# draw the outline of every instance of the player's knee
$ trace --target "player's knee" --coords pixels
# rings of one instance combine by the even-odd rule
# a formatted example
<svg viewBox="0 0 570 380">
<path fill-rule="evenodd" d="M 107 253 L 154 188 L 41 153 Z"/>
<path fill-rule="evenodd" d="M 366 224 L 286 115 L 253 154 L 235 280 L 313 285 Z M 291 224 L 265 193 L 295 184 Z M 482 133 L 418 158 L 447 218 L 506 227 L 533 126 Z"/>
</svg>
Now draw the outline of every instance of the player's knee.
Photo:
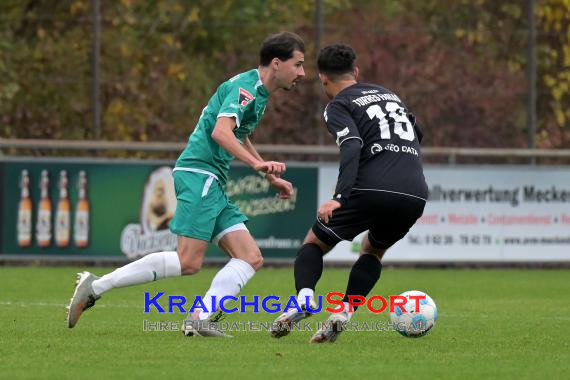
<svg viewBox="0 0 570 380">
<path fill-rule="evenodd" d="M 387 249 L 382 248 L 378 248 L 373 245 L 369 239 L 368 235 L 362 242 L 360 251 L 360 255 L 368 254 L 371 255 L 375 256 L 380 260 L 382 259 Z"/>
<path fill-rule="evenodd" d="M 323 254 L 325 254 L 329 252 L 332 248 L 332 246 L 327 245 L 327 244 L 320 240 L 311 229 L 308 233 L 303 242 L 303 246 L 309 244 L 313 244 L 317 246 L 322 250 Z"/>
<path fill-rule="evenodd" d="M 368 254 L 377 257 L 381 261 L 383 257 L 387 250 L 382 248 L 376 248 L 369 243 L 367 244 L 362 244 L 360 252 L 360 255 Z"/>
<path fill-rule="evenodd" d="M 360 252 L 360 255 L 369 254 L 375 256 L 380 260 L 382 259 L 388 248 L 380 248 L 383 244 L 379 242 L 369 233 L 365 235 L 362 241 Z"/>
<path fill-rule="evenodd" d="M 264 261 L 260 251 L 256 251 L 258 252 L 253 252 L 242 259 L 245 261 L 256 271 L 258 271 L 263 265 Z"/>
<path fill-rule="evenodd" d="M 195 274 L 201 270 L 202 266 L 202 262 L 196 261 L 187 260 L 185 261 L 181 261 L 181 274 L 184 275 L 191 275 Z"/>
<path fill-rule="evenodd" d="M 185 253 L 178 252 L 180 262 L 181 272 L 182 275 L 191 275 L 196 273 L 200 271 L 202 267 L 203 263 L 203 258 L 201 255 L 197 257 L 193 257 L 192 255 Z"/>
<path fill-rule="evenodd" d="M 367 254 L 377 257 L 377 259 L 381 261 L 386 251 L 387 250 L 371 249 L 372 250 L 362 251 L 360 253 L 361 256 Z"/>
</svg>

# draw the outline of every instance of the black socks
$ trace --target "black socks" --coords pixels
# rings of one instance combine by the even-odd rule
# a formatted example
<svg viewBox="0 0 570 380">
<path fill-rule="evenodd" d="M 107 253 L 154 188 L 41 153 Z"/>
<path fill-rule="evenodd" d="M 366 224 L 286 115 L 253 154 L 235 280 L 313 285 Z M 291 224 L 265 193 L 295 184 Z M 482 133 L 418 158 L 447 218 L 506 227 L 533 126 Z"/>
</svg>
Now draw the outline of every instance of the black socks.
<svg viewBox="0 0 570 380">
<path fill-rule="evenodd" d="M 321 248 L 317 244 L 310 243 L 304 245 L 299 249 L 297 257 L 294 264 L 294 274 L 297 293 L 304 288 L 315 289 L 317 283 L 321 277 L 323 270 L 323 258 L 324 254 Z M 347 288 L 345 293 L 344 302 L 349 302 L 348 296 L 361 296 L 366 297 L 376 284 L 380 277 L 382 266 L 381 262 L 376 256 L 369 254 L 364 254 L 354 263 L 350 272 Z"/>
<path fill-rule="evenodd" d="M 324 252 L 318 245 L 311 243 L 302 246 L 299 250 L 294 265 L 295 286 L 298 293 L 303 288 L 315 289 L 317 283 L 322 275 L 323 269 L 323 260 Z"/>
<path fill-rule="evenodd" d="M 379 259 L 375 255 L 365 254 L 360 256 L 358 260 L 354 264 L 351 270 L 345 295 L 343 299 L 344 302 L 349 302 L 348 296 L 361 296 L 366 297 L 376 284 L 380 277 L 382 265 Z M 356 306 L 353 308 L 356 310 Z"/>
</svg>

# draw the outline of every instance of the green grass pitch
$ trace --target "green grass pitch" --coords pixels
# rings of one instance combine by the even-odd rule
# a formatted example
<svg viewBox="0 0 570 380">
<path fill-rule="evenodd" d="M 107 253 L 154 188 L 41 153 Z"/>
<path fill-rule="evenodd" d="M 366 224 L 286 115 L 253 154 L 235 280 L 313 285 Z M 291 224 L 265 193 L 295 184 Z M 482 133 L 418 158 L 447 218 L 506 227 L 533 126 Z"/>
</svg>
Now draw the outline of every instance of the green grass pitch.
<svg viewBox="0 0 570 380">
<path fill-rule="evenodd" d="M 381 280 L 372 293 L 386 296 L 413 289 L 423 290 L 433 297 L 439 307 L 439 322 L 432 332 L 420 339 L 405 338 L 393 331 L 345 331 L 334 344 L 308 344 L 311 331 L 295 331 L 280 340 L 270 338 L 265 331 L 233 332 L 235 339 L 184 338 L 180 332 L 143 332 L 143 320 L 181 322 L 184 314 L 143 313 L 144 292 L 164 292 L 168 295 L 183 295 L 192 301 L 194 296 L 205 292 L 215 271 L 207 268 L 195 276 L 160 281 L 140 286 L 113 290 L 105 295 L 92 310 L 86 312 L 75 329 L 67 329 L 65 322 L 65 307 L 72 293 L 77 268 L 5 268 L 0 269 L 0 378 L 12 379 L 29 378 L 81 379 L 122 378 L 178 378 L 283 379 L 302 378 L 391 379 L 395 378 L 434 379 L 458 378 L 467 379 L 505 378 L 509 379 L 570 378 L 570 272 L 533 270 L 416 270 L 384 269 Z M 265 296 L 271 294 L 286 298 L 293 293 L 292 269 L 267 268 L 258 273 L 242 292 L 250 299 L 255 295 Z M 326 268 L 317 291 L 321 295 L 331 291 L 344 292 L 349 269 Z M 228 315 L 225 322 L 270 322 L 277 314 L 247 312 Z M 389 313 L 374 314 L 361 308 L 354 316 L 354 322 L 389 321 Z M 312 325 L 327 318 L 328 313 L 322 312 L 309 319 Z M 93 268 L 95 274 L 107 273 L 109 268 Z"/>
</svg>

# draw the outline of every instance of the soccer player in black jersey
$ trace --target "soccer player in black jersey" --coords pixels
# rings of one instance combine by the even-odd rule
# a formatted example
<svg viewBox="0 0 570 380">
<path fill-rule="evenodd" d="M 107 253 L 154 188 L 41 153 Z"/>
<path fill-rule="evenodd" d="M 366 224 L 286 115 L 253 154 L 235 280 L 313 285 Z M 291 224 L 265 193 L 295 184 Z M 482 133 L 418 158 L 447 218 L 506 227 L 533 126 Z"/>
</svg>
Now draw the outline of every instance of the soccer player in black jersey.
<svg viewBox="0 0 570 380">
<path fill-rule="evenodd" d="M 320 50 L 317 61 L 320 81 L 327 96 L 331 99 L 324 111 L 324 119 L 327 129 L 335 139 L 340 151 L 340 163 L 338 179 L 333 197 L 318 208 L 318 217 L 298 253 L 294 267 L 295 284 L 298 295 L 297 300 L 303 311 L 293 309 L 276 318 L 271 335 L 278 338 L 288 334 L 291 324 L 312 315 L 307 309 L 315 309 L 314 290 L 323 272 L 323 256 L 342 240 L 351 240 L 360 233 L 369 230 L 363 239 L 359 258 L 352 266 L 344 299 L 344 311 L 332 314 L 322 328 L 313 335 L 311 343 L 334 342 L 353 313 L 349 311 L 349 296 L 367 296 L 379 279 L 382 267 L 381 260 L 387 249 L 404 237 L 423 212 L 428 194 L 421 161 L 420 142 L 423 135 L 415 123 L 415 118 L 396 94 L 378 85 L 357 82 L 358 69 L 355 65 L 356 54 L 351 47 L 344 45 L 333 45 Z"/>
</svg>

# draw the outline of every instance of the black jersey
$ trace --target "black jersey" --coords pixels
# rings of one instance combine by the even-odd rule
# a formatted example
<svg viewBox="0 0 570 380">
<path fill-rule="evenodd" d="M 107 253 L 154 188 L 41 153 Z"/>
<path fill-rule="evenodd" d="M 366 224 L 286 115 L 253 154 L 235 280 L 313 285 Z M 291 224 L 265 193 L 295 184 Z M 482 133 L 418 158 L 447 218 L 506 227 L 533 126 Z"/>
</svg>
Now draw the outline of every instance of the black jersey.
<svg viewBox="0 0 570 380">
<path fill-rule="evenodd" d="M 341 152 L 339 175 L 334 197 L 344 204 L 350 197 L 352 191 L 383 191 L 399 193 L 427 200 L 428 190 L 423 173 L 420 146 L 421 133 L 415 125 L 415 118 L 396 94 L 378 85 L 358 83 L 344 89 L 335 96 L 325 109 L 324 118 L 327 128 L 336 140 Z"/>
</svg>

